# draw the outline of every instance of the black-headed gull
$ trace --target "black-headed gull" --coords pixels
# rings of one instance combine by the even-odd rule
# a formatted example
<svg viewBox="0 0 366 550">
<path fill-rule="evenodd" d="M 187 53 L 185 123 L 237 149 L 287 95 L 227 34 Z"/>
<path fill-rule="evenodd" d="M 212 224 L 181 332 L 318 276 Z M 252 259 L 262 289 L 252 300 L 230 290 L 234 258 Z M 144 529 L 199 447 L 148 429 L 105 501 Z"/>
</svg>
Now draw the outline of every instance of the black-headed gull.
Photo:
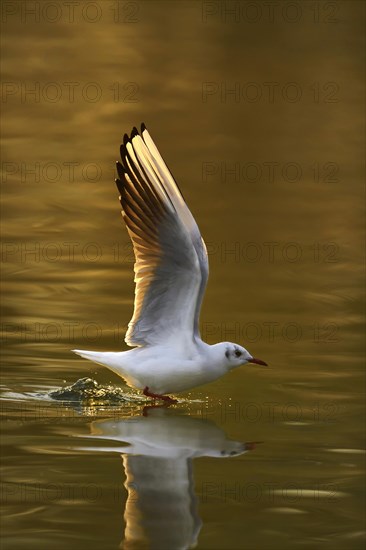
<svg viewBox="0 0 366 550">
<path fill-rule="evenodd" d="M 208 260 L 206 247 L 196 223 L 173 177 L 143 123 L 140 134 L 134 127 L 129 138 L 126 134 L 120 149 L 123 165 L 117 161 L 118 178 L 116 183 L 119 190 L 123 216 L 133 245 L 135 257 L 135 294 L 134 311 L 125 339 L 126 343 L 135 349 L 122 352 L 105 352 L 72 350 L 83 357 L 107 367 L 120 376 L 131 386 L 141 390 L 147 396 L 172 401 L 166 394 L 180 392 L 212 381 L 247 362 L 266 365 L 264 361 L 254 358 L 243 346 L 225 341 L 211 346 L 201 340 L 199 329 L 199 314 L 208 276 Z"/>
</svg>

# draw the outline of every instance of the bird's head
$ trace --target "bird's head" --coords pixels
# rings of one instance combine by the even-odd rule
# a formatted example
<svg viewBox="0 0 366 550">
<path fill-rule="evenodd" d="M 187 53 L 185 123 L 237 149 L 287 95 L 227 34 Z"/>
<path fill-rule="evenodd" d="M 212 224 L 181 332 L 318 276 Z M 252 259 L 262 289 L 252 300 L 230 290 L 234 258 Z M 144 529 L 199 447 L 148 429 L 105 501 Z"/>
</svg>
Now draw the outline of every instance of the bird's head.
<svg viewBox="0 0 366 550">
<path fill-rule="evenodd" d="M 267 363 L 259 359 L 254 357 L 243 347 L 237 344 L 229 342 L 223 342 L 217 345 L 220 347 L 220 351 L 222 351 L 224 363 L 225 363 L 229 370 L 236 367 L 249 363 L 258 364 L 258 365 L 267 366 Z"/>
</svg>

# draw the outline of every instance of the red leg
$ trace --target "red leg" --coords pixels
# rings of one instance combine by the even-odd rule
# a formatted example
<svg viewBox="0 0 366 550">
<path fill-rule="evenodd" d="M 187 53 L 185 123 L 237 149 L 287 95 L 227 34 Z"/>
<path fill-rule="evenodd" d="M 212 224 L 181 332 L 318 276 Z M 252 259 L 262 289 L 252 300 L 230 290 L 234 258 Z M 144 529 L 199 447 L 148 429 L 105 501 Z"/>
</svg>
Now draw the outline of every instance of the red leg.
<svg viewBox="0 0 366 550">
<path fill-rule="evenodd" d="M 157 394 L 150 392 L 148 387 L 145 387 L 143 391 L 143 394 L 148 397 L 152 397 L 154 399 L 160 399 L 170 404 L 177 403 L 178 401 L 168 396 L 164 395 Z"/>
</svg>

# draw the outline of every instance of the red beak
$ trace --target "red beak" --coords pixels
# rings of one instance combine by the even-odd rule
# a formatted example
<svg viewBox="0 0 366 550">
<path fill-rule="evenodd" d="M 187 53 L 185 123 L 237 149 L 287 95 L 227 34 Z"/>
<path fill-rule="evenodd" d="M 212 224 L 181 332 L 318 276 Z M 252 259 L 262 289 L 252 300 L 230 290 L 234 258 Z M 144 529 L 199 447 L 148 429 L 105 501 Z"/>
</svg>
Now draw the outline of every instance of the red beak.
<svg viewBox="0 0 366 550">
<path fill-rule="evenodd" d="M 268 366 L 267 363 L 257 358 L 251 358 L 253 359 L 249 359 L 248 362 L 260 365 L 267 366 Z"/>
<path fill-rule="evenodd" d="M 262 444 L 264 442 L 258 441 L 260 442 L 246 442 L 245 445 L 246 450 L 248 450 L 250 451 L 255 449 L 258 444 Z"/>
</svg>

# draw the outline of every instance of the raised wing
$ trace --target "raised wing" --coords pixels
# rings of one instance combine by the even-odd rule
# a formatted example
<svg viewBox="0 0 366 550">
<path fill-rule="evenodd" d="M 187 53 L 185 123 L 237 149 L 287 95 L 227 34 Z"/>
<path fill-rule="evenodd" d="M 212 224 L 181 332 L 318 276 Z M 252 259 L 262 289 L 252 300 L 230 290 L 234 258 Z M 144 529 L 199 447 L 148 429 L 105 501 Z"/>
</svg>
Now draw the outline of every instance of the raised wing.
<svg viewBox="0 0 366 550">
<path fill-rule="evenodd" d="M 134 312 L 125 339 L 127 345 L 136 346 L 168 343 L 170 339 L 183 344 L 199 337 L 199 313 L 208 276 L 208 259 L 205 245 L 197 225 L 184 200 L 174 179 L 144 125 L 141 126 L 141 136 L 134 127 L 130 139 L 126 134 L 120 150 L 122 163 L 117 162 L 118 177 L 116 181 L 119 190 L 123 216 L 133 245 L 135 256 L 135 297 Z"/>
</svg>

